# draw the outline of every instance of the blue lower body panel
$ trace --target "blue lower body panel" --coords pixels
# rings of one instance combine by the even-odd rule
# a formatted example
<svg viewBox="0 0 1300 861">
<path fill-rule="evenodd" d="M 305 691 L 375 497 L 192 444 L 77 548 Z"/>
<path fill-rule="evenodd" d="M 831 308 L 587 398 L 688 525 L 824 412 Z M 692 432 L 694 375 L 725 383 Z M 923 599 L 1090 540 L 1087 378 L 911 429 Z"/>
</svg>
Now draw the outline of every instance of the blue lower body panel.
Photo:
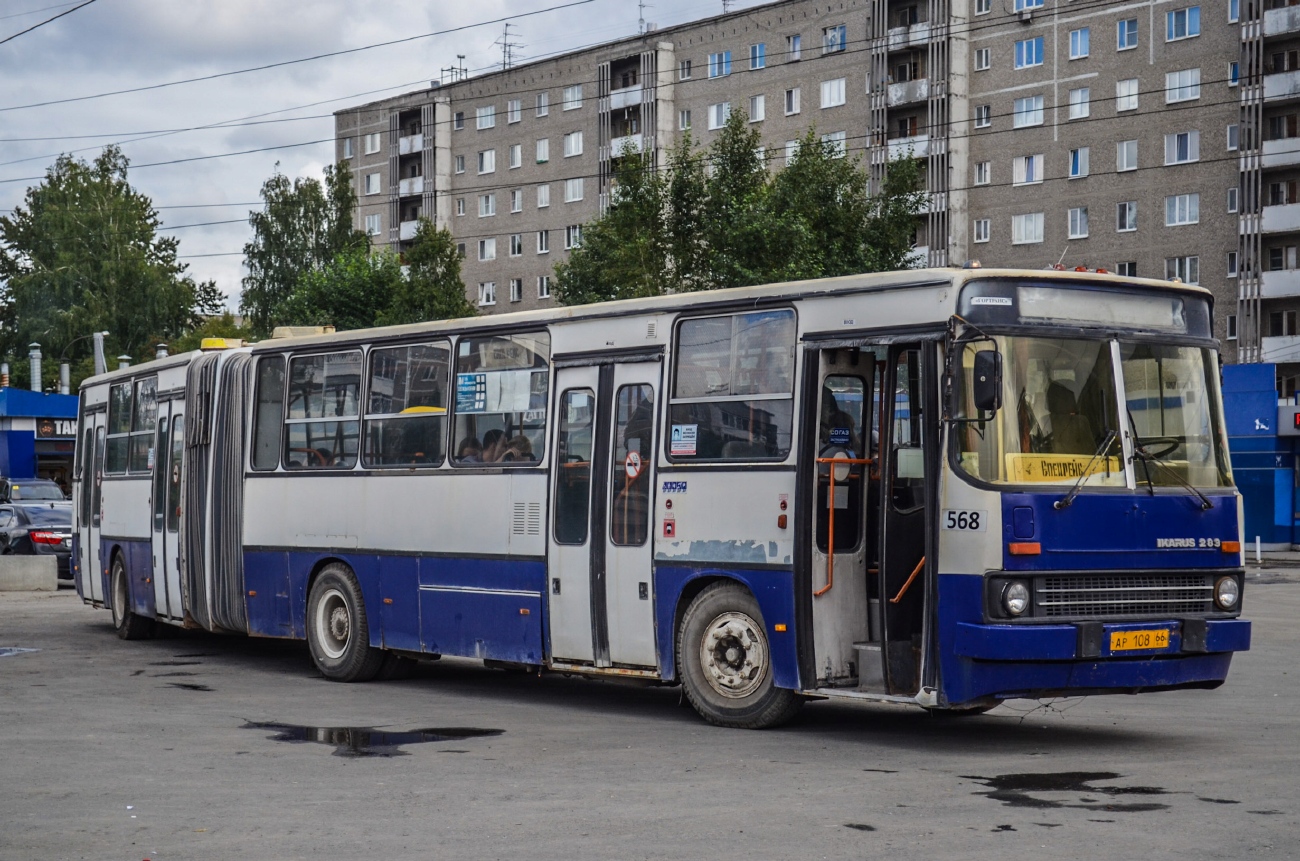
<svg viewBox="0 0 1300 861">
<path fill-rule="evenodd" d="M 1251 622 L 1237 619 L 1207 621 L 1203 651 L 1183 652 L 1181 622 L 1175 619 L 1103 624 L 1100 656 L 1084 657 L 1079 654 L 1079 629 L 1073 624 L 984 624 L 981 612 L 984 583 L 982 576 L 946 574 L 939 577 L 939 646 L 942 690 L 947 703 L 957 704 L 992 696 L 1007 697 L 1112 690 L 1117 692 L 1214 684 L 1226 678 L 1233 652 L 1249 650 Z M 1165 628 L 1171 632 L 1167 647 L 1110 653 L 1111 633 Z"/>
<path fill-rule="evenodd" d="M 156 616 L 155 595 L 152 583 L 152 546 L 150 540 L 101 539 L 100 557 L 106 570 L 103 576 L 103 593 L 106 607 L 111 608 L 113 598 L 110 581 L 112 562 L 115 553 L 121 557 L 126 570 L 130 604 L 130 611 L 145 618 L 152 619 Z"/>
<path fill-rule="evenodd" d="M 706 566 L 668 565 L 660 563 L 654 568 L 654 588 L 659 668 L 660 676 L 668 681 L 676 677 L 675 633 L 678 614 L 687 608 L 679 606 L 683 591 L 693 582 L 703 578 L 732 580 L 747 587 L 758 602 L 769 642 L 775 686 L 783 688 L 800 689 L 794 603 L 793 572 L 789 570 L 737 569 Z M 784 625 L 784 631 L 776 631 L 775 625 Z"/>
</svg>

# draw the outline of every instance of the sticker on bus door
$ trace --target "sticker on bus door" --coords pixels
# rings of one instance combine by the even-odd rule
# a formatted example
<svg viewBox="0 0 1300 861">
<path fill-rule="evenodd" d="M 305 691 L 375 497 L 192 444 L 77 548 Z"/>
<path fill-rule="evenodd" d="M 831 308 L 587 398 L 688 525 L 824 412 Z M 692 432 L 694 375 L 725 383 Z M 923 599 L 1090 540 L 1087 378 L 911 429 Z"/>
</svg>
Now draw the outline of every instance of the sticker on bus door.
<svg viewBox="0 0 1300 861">
<path fill-rule="evenodd" d="M 673 424 L 671 430 L 670 455 L 695 456 L 697 452 L 698 424 Z"/>
</svg>

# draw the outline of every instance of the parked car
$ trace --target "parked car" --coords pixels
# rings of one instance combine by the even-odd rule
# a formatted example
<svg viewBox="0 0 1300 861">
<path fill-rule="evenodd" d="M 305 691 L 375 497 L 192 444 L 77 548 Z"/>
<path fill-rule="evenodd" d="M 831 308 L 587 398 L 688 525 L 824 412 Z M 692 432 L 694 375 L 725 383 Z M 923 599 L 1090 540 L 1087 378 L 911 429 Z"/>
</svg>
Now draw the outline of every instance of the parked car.
<svg viewBox="0 0 1300 861">
<path fill-rule="evenodd" d="M 0 554 L 41 555 L 56 556 L 59 579 L 71 581 L 70 557 L 71 553 L 72 515 L 71 503 L 64 501 L 50 501 L 7 504 L 0 504 Z"/>
<path fill-rule="evenodd" d="M 8 478 L 0 478 L 0 503 L 11 503 L 35 501 L 66 501 L 68 497 L 56 482 L 46 479 L 29 479 L 25 480 Z"/>
</svg>

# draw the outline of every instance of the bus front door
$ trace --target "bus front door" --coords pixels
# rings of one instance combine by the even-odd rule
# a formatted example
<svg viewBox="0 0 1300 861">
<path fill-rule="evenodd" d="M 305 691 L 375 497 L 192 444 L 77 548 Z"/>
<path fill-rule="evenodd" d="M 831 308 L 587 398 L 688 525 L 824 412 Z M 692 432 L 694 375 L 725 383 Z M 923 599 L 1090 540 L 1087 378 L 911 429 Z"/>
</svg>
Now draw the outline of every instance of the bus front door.
<svg viewBox="0 0 1300 861">
<path fill-rule="evenodd" d="M 656 664 L 651 549 L 649 530 L 653 483 L 657 394 L 661 385 L 662 366 L 659 361 L 618 362 L 612 358 L 609 363 L 559 369 L 557 376 L 556 460 L 552 506 L 553 539 L 549 553 L 550 586 L 548 608 L 552 658 L 556 661 L 586 663 L 599 667 L 653 668 Z"/>
<path fill-rule="evenodd" d="M 106 577 L 101 558 L 101 547 L 102 499 L 106 438 L 106 412 L 98 411 L 88 416 L 87 425 L 93 428 L 93 440 L 86 468 L 81 501 L 81 533 L 79 537 L 84 593 L 97 603 L 103 603 Z"/>
<path fill-rule="evenodd" d="M 158 615 L 173 619 L 183 619 L 179 577 L 179 532 L 180 454 L 183 450 L 183 419 L 181 412 L 183 401 L 160 402 L 153 460 L 152 517 L 152 538 L 153 584 Z"/>
</svg>

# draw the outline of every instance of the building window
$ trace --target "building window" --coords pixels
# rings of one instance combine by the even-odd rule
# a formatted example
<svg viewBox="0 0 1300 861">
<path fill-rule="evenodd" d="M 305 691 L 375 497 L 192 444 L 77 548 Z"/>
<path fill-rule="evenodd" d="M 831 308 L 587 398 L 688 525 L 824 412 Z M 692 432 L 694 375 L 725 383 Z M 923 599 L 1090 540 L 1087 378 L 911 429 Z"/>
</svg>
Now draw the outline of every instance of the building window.
<svg viewBox="0 0 1300 861">
<path fill-rule="evenodd" d="M 975 107 L 974 112 L 974 124 L 976 128 L 987 128 L 991 126 L 991 105 L 980 105 Z"/>
<path fill-rule="evenodd" d="M 522 189 L 515 189 L 510 191 L 510 206 L 512 214 L 522 212 Z"/>
<path fill-rule="evenodd" d="M 765 43 L 760 43 L 749 46 L 749 66 L 750 70 L 756 70 L 765 68 L 766 63 L 765 48 Z"/>
<path fill-rule="evenodd" d="M 537 186 L 537 208 L 548 208 L 550 204 L 550 186 L 547 184 Z"/>
<path fill-rule="evenodd" d="M 1044 120 L 1044 98 L 1041 94 L 1017 99 L 1014 101 L 1013 122 L 1013 128 L 1020 128 L 1043 125 Z"/>
<path fill-rule="evenodd" d="M 465 243 L 461 242 L 456 244 L 458 258 L 462 260 L 466 259 L 467 254 L 466 247 Z"/>
<path fill-rule="evenodd" d="M 495 105 L 476 108 L 476 128 L 480 130 L 495 128 Z"/>
<path fill-rule="evenodd" d="M 544 91 L 536 94 L 535 105 L 535 112 L 537 117 L 543 117 L 549 115 L 549 93 Z"/>
<path fill-rule="evenodd" d="M 353 143 L 352 138 L 344 138 L 342 142 L 343 146 L 343 159 L 349 159 L 353 158 Z"/>
<path fill-rule="evenodd" d="M 1187 256 L 1185 257 L 1174 257 L 1165 259 L 1165 277 L 1169 280 L 1176 278 L 1187 284 L 1199 284 L 1199 256 Z"/>
<path fill-rule="evenodd" d="M 379 194 L 381 189 L 380 181 L 381 175 L 377 173 L 371 173 L 366 175 L 365 180 L 364 191 L 365 195 L 372 195 Z"/>
<path fill-rule="evenodd" d="M 1069 119 L 1079 119 L 1088 117 L 1090 112 L 1090 88 L 1071 89 L 1068 94 L 1069 114 Z"/>
<path fill-rule="evenodd" d="M 511 234 L 509 242 L 509 256 L 514 257 L 522 256 L 522 234 Z"/>
<path fill-rule="evenodd" d="M 565 158 L 582 155 L 583 151 L 583 131 L 575 131 L 564 135 L 563 140 Z"/>
<path fill-rule="evenodd" d="M 1239 83 L 1239 63 L 1234 61 L 1229 63 L 1228 70 L 1228 83 L 1229 87 L 1236 87 Z"/>
<path fill-rule="evenodd" d="M 785 163 L 787 166 L 793 162 L 799 149 L 799 140 L 787 140 L 785 143 Z"/>
<path fill-rule="evenodd" d="M 1138 18 L 1132 18 L 1119 21 L 1117 27 L 1117 50 L 1120 51 L 1134 49 L 1138 46 Z"/>
<path fill-rule="evenodd" d="M 381 133 L 370 133 L 363 136 L 364 154 L 370 154 L 379 153 L 381 146 Z"/>
<path fill-rule="evenodd" d="M 844 157 L 846 154 L 846 131 L 838 131 L 822 135 L 820 140 L 825 144 L 829 144 L 830 154 L 836 157 Z"/>
<path fill-rule="evenodd" d="M 517 123 L 521 121 L 522 113 L 522 105 L 521 100 L 517 99 L 507 101 L 507 120 L 508 124 Z"/>
<path fill-rule="evenodd" d="M 1139 105 L 1139 79 L 1124 79 L 1116 82 L 1116 112 L 1137 110 Z"/>
<path fill-rule="evenodd" d="M 1166 103 L 1172 103 L 1193 100 L 1199 98 L 1201 77 L 1199 68 L 1166 73 Z"/>
<path fill-rule="evenodd" d="M 1165 198 L 1166 204 L 1166 226 L 1181 226 L 1199 223 L 1199 193 L 1187 193 L 1176 195 L 1170 195 Z"/>
<path fill-rule="evenodd" d="M 988 70 L 991 65 L 991 49 L 987 48 L 980 48 L 975 50 L 974 55 L 974 71 L 980 71 Z"/>
<path fill-rule="evenodd" d="M 691 111 L 688 109 L 679 110 L 679 130 L 689 130 L 691 127 Z"/>
<path fill-rule="evenodd" d="M 1228 5 L 1228 19 L 1229 23 L 1237 23 L 1239 20 L 1239 0 L 1229 0 Z"/>
<path fill-rule="evenodd" d="M 479 299 L 478 304 L 481 306 L 491 306 L 496 304 L 495 282 L 482 282 L 478 284 Z"/>
<path fill-rule="evenodd" d="M 1227 252 L 1227 257 L 1226 270 L 1228 278 L 1238 278 L 1238 251 Z"/>
<path fill-rule="evenodd" d="M 1237 151 L 1239 148 L 1239 127 L 1236 123 L 1227 125 L 1226 130 L 1226 145 L 1228 151 Z"/>
<path fill-rule="evenodd" d="M 1117 232 L 1132 232 L 1137 230 L 1137 201 L 1125 201 L 1117 204 L 1116 227 Z"/>
<path fill-rule="evenodd" d="M 1069 208 L 1068 219 L 1068 239 L 1074 239 L 1088 238 L 1088 212 L 1087 207 Z"/>
<path fill-rule="evenodd" d="M 788 116 L 800 113 L 801 108 L 800 106 L 801 88 L 797 87 L 785 91 L 784 100 L 784 113 Z"/>
<path fill-rule="evenodd" d="M 765 95 L 750 96 L 749 103 L 749 118 L 750 122 L 759 122 L 765 120 Z"/>
<path fill-rule="evenodd" d="M 1071 60 L 1085 58 L 1089 56 L 1090 48 L 1090 28 L 1086 27 L 1070 31 L 1070 52 L 1069 56 Z"/>
<path fill-rule="evenodd" d="M 725 102 L 709 106 L 708 112 L 709 116 L 708 128 L 711 130 L 721 129 L 730 113 L 730 103 Z"/>
<path fill-rule="evenodd" d="M 1175 10 L 1166 13 L 1166 42 L 1199 36 L 1200 32 L 1200 6 L 1195 6 L 1185 9 Z"/>
<path fill-rule="evenodd" d="M 1137 277 L 1137 266 L 1136 261 L 1126 261 L 1117 263 L 1116 271 L 1118 275 L 1125 277 Z"/>
<path fill-rule="evenodd" d="M 1187 132 L 1166 134 L 1164 138 L 1165 144 L 1165 165 L 1171 165 L 1199 161 L 1199 131 L 1193 130 Z"/>
<path fill-rule="evenodd" d="M 457 198 L 455 201 L 455 212 L 456 216 L 464 216 L 466 212 L 465 199 L 463 198 Z"/>
<path fill-rule="evenodd" d="M 1117 172 L 1123 172 L 1136 170 L 1138 166 L 1138 159 L 1137 140 L 1129 140 L 1117 142 Z"/>
<path fill-rule="evenodd" d="M 584 182 L 582 177 L 565 179 L 565 187 L 564 198 L 566 203 L 577 202 L 583 200 L 583 188 Z"/>
<path fill-rule="evenodd" d="M 1090 148 L 1086 147 L 1069 150 L 1069 178 L 1073 179 L 1087 177 L 1089 174 Z"/>
<path fill-rule="evenodd" d="M 1237 340 L 1238 336 L 1237 331 L 1237 315 L 1231 314 L 1226 316 L 1226 340 Z"/>
<path fill-rule="evenodd" d="M 1014 9 L 1016 12 L 1038 8 L 1042 8 L 1044 5 L 1044 0 L 1015 0 L 1014 5 Z"/>
<path fill-rule="evenodd" d="M 495 149 L 477 152 L 477 171 L 479 175 L 495 172 Z"/>
<path fill-rule="evenodd" d="M 846 51 L 846 25 L 842 24 L 823 29 L 823 54 Z"/>
<path fill-rule="evenodd" d="M 1044 214 L 1040 212 L 1013 216 L 1012 231 L 1012 245 L 1041 243 L 1043 239 Z"/>
<path fill-rule="evenodd" d="M 1017 157 L 1013 160 L 1013 185 L 1037 184 L 1043 182 L 1043 162 L 1044 156 L 1040 154 Z"/>
<path fill-rule="evenodd" d="M 551 296 L 551 277 L 547 275 L 538 276 L 537 285 L 538 299 L 549 299 Z"/>
<path fill-rule="evenodd" d="M 683 81 L 692 79 L 692 61 L 688 59 L 679 61 L 679 80 Z"/>
<path fill-rule="evenodd" d="M 538 254 L 545 254 L 549 253 L 549 231 L 545 230 L 541 230 L 536 233 L 537 251 Z"/>
<path fill-rule="evenodd" d="M 365 228 L 367 236 L 376 236 L 380 234 L 381 230 L 381 214 L 373 214 L 365 216 Z"/>
<path fill-rule="evenodd" d="M 715 78 L 729 75 L 731 72 L 731 54 L 729 50 L 724 52 L 708 54 L 708 78 Z"/>
<path fill-rule="evenodd" d="M 522 301 L 522 279 L 514 278 L 516 279 L 510 279 L 510 301 L 514 303 Z"/>
<path fill-rule="evenodd" d="M 974 173 L 974 185 L 988 185 L 991 181 L 991 162 L 986 161 L 976 163 Z"/>
<path fill-rule="evenodd" d="M 979 15 L 982 14 L 988 14 L 991 10 L 992 0 L 976 0 L 975 7 L 975 14 Z"/>
<path fill-rule="evenodd" d="M 972 241 L 975 243 L 985 243 L 989 241 L 990 231 L 990 219 L 977 219 L 972 222 Z"/>
<path fill-rule="evenodd" d="M 455 112 L 453 115 L 453 130 L 463 130 L 465 126 L 465 113 L 463 112 Z"/>
<path fill-rule="evenodd" d="M 579 247 L 581 243 L 581 225 L 570 225 L 565 228 L 565 249 L 570 250 Z"/>
<path fill-rule="evenodd" d="M 480 195 L 478 199 L 479 203 L 478 212 L 479 218 L 495 216 L 495 193 Z"/>
<path fill-rule="evenodd" d="M 465 155 L 457 155 L 454 159 L 454 173 L 461 174 L 465 172 Z"/>
<path fill-rule="evenodd" d="M 508 152 L 509 158 L 509 169 L 516 169 L 522 167 L 522 147 L 520 144 L 510 145 Z"/>
<path fill-rule="evenodd" d="M 795 34 L 786 37 L 787 45 L 787 61 L 797 61 L 801 59 L 801 35 Z"/>
<path fill-rule="evenodd" d="M 563 88 L 562 97 L 562 111 L 566 111 L 580 109 L 583 104 L 583 96 L 582 85 L 575 85 Z"/>
<path fill-rule="evenodd" d="M 844 105 L 846 97 L 846 79 L 841 78 L 821 82 L 821 109 Z"/>
<path fill-rule="evenodd" d="M 480 239 L 478 243 L 478 259 L 481 261 L 491 261 L 496 259 L 496 243 L 495 238 L 488 238 L 486 239 Z"/>
<path fill-rule="evenodd" d="M 1014 69 L 1020 69 L 1043 65 L 1044 51 L 1044 38 L 1040 36 L 1015 42 L 1014 49 Z"/>
<path fill-rule="evenodd" d="M 538 139 L 536 142 L 536 163 L 545 163 L 549 161 L 549 138 L 544 139 Z"/>
<path fill-rule="evenodd" d="M 1238 187 L 1232 187 L 1227 190 L 1227 212 L 1231 214 L 1239 212 L 1239 191 Z"/>
</svg>

